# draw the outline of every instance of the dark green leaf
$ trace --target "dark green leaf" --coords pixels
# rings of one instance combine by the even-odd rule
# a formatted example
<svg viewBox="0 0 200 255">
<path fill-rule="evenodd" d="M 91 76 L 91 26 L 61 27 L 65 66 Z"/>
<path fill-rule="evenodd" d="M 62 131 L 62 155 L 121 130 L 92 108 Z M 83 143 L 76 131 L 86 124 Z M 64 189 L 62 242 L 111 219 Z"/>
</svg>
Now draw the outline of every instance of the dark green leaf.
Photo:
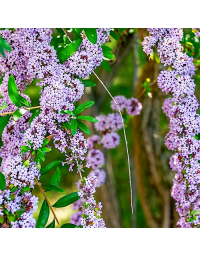
<svg viewBox="0 0 200 255">
<path fill-rule="evenodd" d="M 109 47 L 104 45 L 100 46 L 102 47 L 102 51 L 105 52 L 107 51 L 112 52 L 112 49 Z"/>
<path fill-rule="evenodd" d="M 38 110 L 35 110 L 30 118 L 29 123 L 29 127 L 34 118 L 38 116 L 40 113 L 40 109 L 36 109 Z"/>
<path fill-rule="evenodd" d="M 24 114 L 28 111 L 22 108 L 21 108 L 17 110 L 13 113 L 13 117 L 14 121 L 16 121 L 24 115 Z"/>
<path fill-rule="evenodd" d="M 96 82 L 95 84 L 92 80 L 89 79 L 85 79 L 87 80 L 82 80 L 83 85 L 86 87 L 92 87 L 96 86 Z"/>
<path fill-rule="evenodd" d="M 28 187 L 23 187 L 21 188 L 21 192 L 25 192 L 30 191 L 30 187 L 26 186 Z"/>
<path fill-rule="evenodd" d="M 8 43 L 0 36 L 0 52 L 5 59 L 5 51 L 7 51 L 11 52 L 12 50 L 12 49 Z"/>
<path fill-rule="evenodd" d="M 37 153 L 37 154 L 42 161 L 45 161 L 44 151 L 43 153 L 40 148 L 39 150 L 38 148 Z"/>
<path fill-rule="evenodd" d="M 0 137 L 4 129 L 8 123 L 11 116 L 9 115 L 8 115 L 4 117 L 0 117 Z"/>
<path fill-rule="evenodd" d="M 6 189 L 6 182 L 5 177 L 1 171 L 0 173 L 0 190 L 2 190 L 2 191 Z"/>
<path fill-rule="evenodd" d="M 48 220 L 50 211 L 48 204 L 46 200 L 47 199 L 45 199 L 42 205 L 39 215 L 36 225 L 36 228 L 44 228 Z"/>
<path fill-rule="evenodd" d="M 81 38 L 81 33 L 83 29 L 81 28 L 72 28 L 72 29 L 74 33 L 76 38 Z"/>
<path fill-rule="evenodd" d="M 46 227 L 47 228 L 55 228 L 55 219 Z"/>
<path fill-rule="evenodd" d="M 67 224 L 63 224 L 60 228 L 80 228 L 78 226 L 70 223 L 65 223 Z"/>
<path fill-rule="evenodd" d="M 22 104 L 28 107 L 31 107 L 31 105 L 25 98 L 20 95 L 18 96 L 20 96 L 20 100 Z"/>
<path fill-rule="evenodd" d="M 72 135 L 75 135 L 77 131 L 77 120 L 75 119 L 71 119 L 71 131 Z"/>
<path fill-rule="evenodd" d="M 85 33 L 88 39 L 91 43 L 96 44 L 97 42 L 97 32 L 95 28 L 84 28 Z"/>
<path fill-rule="evenodd" d="M 57 161 L 55 161 L 51 162 L 41 169 L 40 173 L 42 174 L 40 175 L 43 175 L 49 172 L 58 166 L 61 165 L 61 161 L 59 160 Z"/>
<path fill-rule="evenodd" d="M 62 123 L 65 128 L 67 129 L 71 129 L 71 127 L 69 123 L 67 122 L 63 122 L 65 123 Z"/>
<path fill-rule="evenodd" d="M 58 53 L 58 57 L 61 63 L 63 63 L 70 57 L 74 54 L 74 53 L 79 47 L 82 41 L 81 39 L 77 39 L 79 40 L 74 40 L 73 42 L 69 44 Z"/>
<path fill-rule="evenodd" d="M 111 29 L 110 34 L 116 41 L 119 41 L 119 34 L 115 32 L 112 30 Z"/>
<path fill-rule="evenodd" d="M 86 102 L 85 102 L 77 107 L 74 111 L 75 116 L 76 116 L 82 112 L 83 111 L 91 107 L 94 103 L 94 101 L 88 101 Z"/>
<path fill-rule="evenodd" d="M 101 63 L 101 66 L 106 70 L 109 72 L 111 71 L 110 65 L 109 65 L 107 61 L 103 60 Z"/>
<path fill-rule="evenodd" d="M 13 75 L 10 75 L 8 83 L 8 93 L 11 100 L 16 106 L 20 108 L 21 107 L 21 103 L 20 96 L 18 93 L 17 84 L 16 86 L 15 80 Z"/>
<path fill-rule="evenodd" d="M 90 116 L 78 116 L 77 119 L 79 119 L 93 122 L 98 122 L 98 120 L 97 119 Z"/>
<path fill-rule="evenodd" d="M 104 57 L 108 59 L 113 60 L 115 59 L 115 55 L 112 53 L 108 51 L 103 51 L 103 53 Z"/>
<path fill-rule="evenodd" d="M 61 172 L 59 167 L 57 167 L 56 170 L 52 176 L 49 182 L 49 185 L 53 185 L 58 186 L 60 182 L 61 178 Z"/>
<path fill-rule="evenodd" d="M 91 133 L 88 127 L 83 123 L 79 121 L 78 122 L 78 127 L 84 132 L 89 135 L 91 135 Z"/>
<path fill-rule="evenodd" d="M 67 192 L 63 189 L 57 186 L 53 185 L 42 185 L 46 188 L 45 192 L 50 191 L 55 191 L 60 193 L 64 193 Z"/>
<path fill-rule="evenodd" d="M 75 192 L 71 193 L 59 199 L 53 206 L 54 207 L 59 208 L 67 206 L 75 202 L 80 199 L 79 194 L 78 196 L 78 192 Z"/>
<path fill-rule="evenodd" d="M 200 132 L 199 134 L 197 134 L 193 137 L 197 140 L 200 140 Z"/>
</svg>

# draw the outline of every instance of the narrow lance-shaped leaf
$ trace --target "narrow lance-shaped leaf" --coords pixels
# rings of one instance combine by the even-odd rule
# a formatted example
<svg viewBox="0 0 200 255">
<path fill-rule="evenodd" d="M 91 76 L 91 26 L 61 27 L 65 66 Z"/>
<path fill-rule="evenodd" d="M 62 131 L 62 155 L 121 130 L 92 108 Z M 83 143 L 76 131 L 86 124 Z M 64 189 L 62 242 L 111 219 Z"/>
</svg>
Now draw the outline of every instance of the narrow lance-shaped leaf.
<svg viewBox="0 0 200 255">
<path fill-rule="evenodd" d="M 90 116 L 78 116 L 77 119 L 89 121 L 94 122 L 98 122 L 98 120 L 97 119 Z"/>
<path fill-rule="evenodd" d="M 101 63 L 101 66 L 106 70 L 109 72 L 111 71 L 110 65 L 109 65 L 107 61 L 103 60 Z"/>
<path fill-rule="evenodd" d="M 18 96 L 20 96 L 20 100 L 22 104 L 28 107 L 31 107 L 31 104 L 27 101 L 29 100 L 27 100 L 23 97 L 20 95 Z"/>
<path fill-rule="evenodd" d="M 97 32 L 95 28 L 84 28 L 85 33 L 89 41 L 93 43 L 94 44 L 98 43 L 97 42 Z"/>
<path fill-rule="evenodd" d="M 71 119 L 71 131 L 72 135 L 75 135 L 77 131 L 77 120 L 75 119 Z"/>
<path fill-rule="evenodd" d="M 13 117 L 14 121 L 16 121 L 24 115 L 24 114 L 28 111 L 22 108 L 21 108 L 17 110 L 13 113 Z"/>
<path fill-rule="evenodd" d="M 82 41 L 81 39 L 77 39 L 79 40 L 74 40 L 73 42 L 69 44 L 58 53 L 58 57 L 61 63 L 64 63 L 68 58 L 72 56 L 79 47 Z"/>
<path fill-rule="evenodd" d="M 0 110 L 2 110 L 6 108 L 7 106 L 7 104 L 4 100 L 2 107 L 1 105 Z"/>
<path fill-rule="evenodd" d="M 47 199 L 45 199 L 42 205 L 39 215 L 36 225 L 36 228 L 44 228 L 48 220 L 50 211 L 48 204 L 46 200 Z"/>
<path fill-rule="evenodd" d="M 13 75 L 10 75 L 8 82 L 8 93 L 11 100 L 16 106 L 20 108 L 21 107 L 21 103 L 20 96 L 18 93 L 17 84 L 16 86 L 15 80 Z"/>
<path fill-rule="evenodd" d="M 112 30 L 111 29 L 110 34 L 116 41 L 119 41 L 119 34 L 115 32 Z"/>
<path fill-rule="evenodd" d="M 57 167 L 56 170 L 52 176 L 49 182 L 49 185 L 58 186 L 60 182 L 61 178 L 61 172 L 59 167 Z M 51 190 L 53 189 L 48 189 L 47 187 L 46 191 Z"/>
<path fill-rule="evenodd" d="M 89 135 L 91 135 L 91 133 L 88 127 L 83 123 L 79 121 L 76 123 L 78 123 L 78 127 L 84 132 Z"/>
<path fill-rule="evenodd" d="M 53 206 L 54 207 L 59 208 L 67 206 L 75 202 L 80 199 L 79 194 L 78 196 L 78 192 L 75 192 L 71 193 L 59 199 Z"/>
<path fill-rule="evenodd" d="M 5 177 L 1 171 L 0 174 L 0 190 L 2 191 L 6 189 L 6 182 Z"/>
<path fill-rule="evenodd" d="M 67 224 L 63 224 L 60 228 L 80 228 L 78 226 L 70 223 L 65 223 Z"/>
<path fill-rule="evenodd" d="M 67 192 L 63 189 L 57 186 L 53 185 L 42 185 L 46 188 L 45 192 L 50 191 L 55 191 L 60 193 L 64 193 Z"/>
<path fill-rule="evenodd" d="M 94 103 L 94 101 L 88 101 L 86 102 L 85 102 L 77 107 L 74 111 L 73 111 L 76 116 L 82 112 L 83 111 L 91 107 Z"/>
<path fill-rule="evenodd" d="M 61 165 L 61 161 L 59 160 L 57 161 L 55 161 L 51 162 L 44 167 L 40 170 L 41 175 L 43 175 L 49 172 L 60 165 Z"/>
<path fill-rule="evenodd" d="M 82 80 L 83 85 L 86 87 L 92 87 L 96 86 L 96 82 L 95 84 L 92 80 L 89 79 L 85 79 L 87 80 Z"/>
<path fill-rule="evenodd" d="M 55 228 L 55 219 L 46 227 L 47 228 Z"/>
<path fill-rule="evenodd" d="M 38 110 L 35 110 L 30 118 L 29 123 L 29 127 L 31 124 L 31 123 L 35 117 L 37 117 L 40 113 L 40 109 L 36 109 Z"/>
<path fill-rule="evenodd" d="M 4 40 L 0 35 L 0 52 L 4 59 L 5 57 L 5 51 L 7 51 L 11 52 L 12 50 L 11 46 L 5 41 L 7 40 Z"/>
</svg>

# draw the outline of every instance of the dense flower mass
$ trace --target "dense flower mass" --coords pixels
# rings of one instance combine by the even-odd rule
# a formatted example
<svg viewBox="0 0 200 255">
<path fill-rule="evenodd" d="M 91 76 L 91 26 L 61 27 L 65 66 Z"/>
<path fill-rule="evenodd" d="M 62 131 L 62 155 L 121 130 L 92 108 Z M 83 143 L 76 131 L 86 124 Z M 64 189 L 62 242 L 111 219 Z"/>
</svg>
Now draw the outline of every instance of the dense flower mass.
<svg viewBox="0 0 200 255">
<path fill-rule="evenodd" d="M 84 92 L 84 86 L 80 80 L 73 75 L 76 75 L 82 78 L 88 76 L 99 65 L 103 59 L 101 44 L 109 40 L 109 29 L 98 29 L 97 33 L 98 37 L 97 44 L 93 44 L 84 36 L 82 43 L 78 50 L 64 64 L 60 64 L 55 50 L 50 44 L 52 38 L 50 29 L 43 29 L 25 28 L 21 29 L 10 29 L 0 30 L 0 35 L 9 43 L 12 48 L 11 52 L 6 54 L 6 58 L 0 57 L 0 75 L 3 79 L 0 90 L 2 97 L 0 100 L 0 107 L 6 102 L 7 106 L 1 112 L 10 112 L 19 109 L 11 101 L 8 94 L 8 82 L 10 75 L 14 76 L 17 86 L 19 94 L 31 103 L 30 98 L 22 93 L 26 87 L 36 79 L 36 85 L 41 87 L 40 98 L 40 110 L 29 125 L 32 114 L 24 109 L 25 114 L 20 119 L 16 121 L 11 117 L 8 124 L 4 130 L 2 136 L 3 145 L 0 150 L 0 155 L 2 159 L 0 170 L 6 176 L 6 190 L 0 192 L 0 227 L 35 227 L 35 220 L 32 216 L 33 211 L 37 209 L 37 198 L 31 195 L 31 189 L 34 187 L 35 179 L 40 177 L 38 167 L 35 162 L 35 156 L 29 153 L 20 154 L 21 146 L 30 146 L 32 151 L 38 152 L 42 148 L 44 140 L 47 136 L 52 136 L 55 147 L 65 154 L 67 160 L 63 164 L 68 164 L 71 171 L 76 164 L 78 170 L 82 166 L 87 150 L 87 142 L 80 130 L 73 136 L 70 131 L 64 127 L 63 123 L 71 121 L 69 114 L 61 114 L 61 110 L 74 110 L 74 103 L 80 99 Z"/>
<path fill-rule="evenodd" d="M 170 130 L 166 137 L 166 145 L 170 150 L 174 150 L 176 153 L 170 158 L 170 165 L 172 170 L 176 172 L 173 182 L 173 186 L 171 192 L 172 196 L 176 201 L 176 208 L 180 216 L 180 220 L 178 222 L 178 226 L 183 227 L 200 227 L 200 195 L 199 191 L 200 183 L 200 166 L 199 162 L 200 158 L 200 144 L 196 137 L 196 135 L 200 133 L 200 116 L 196 112 L 199 106 L 198 101 L 194 94 L 195 84 L 193 79 L 191 78 L 194 73 L 195 68 L 193 62 L 193 58 L 182 52 L 183 49 L 179 41 L 182 39 L 183 33 L 182 29 L 174 29 L 148 29 L 150 36 L 145 38 L 143 44 L 143 49 L 147 55 L 151 55 L 157 53 L 162 63 L 167 66 L 171 66 L 171 68 L 161 72 L 157 79 L 159 88 L 171 97 L 166 99 L 163 106 L 163 110 L 170 119 Z"/>
</svg>

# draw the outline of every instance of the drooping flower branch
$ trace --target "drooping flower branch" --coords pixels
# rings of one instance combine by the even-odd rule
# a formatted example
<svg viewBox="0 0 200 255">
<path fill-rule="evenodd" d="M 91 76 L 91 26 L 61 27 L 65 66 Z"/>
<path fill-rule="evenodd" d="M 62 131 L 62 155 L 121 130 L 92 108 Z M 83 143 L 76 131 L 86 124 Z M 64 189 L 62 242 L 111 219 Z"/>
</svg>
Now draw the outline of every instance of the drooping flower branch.
<svg viewBox="0 0 200 255">
<path fill-rule="evenodd" d="M 36 179 L 40 179 L 40 163 L 45 160 L 45 153 L 51 150 L 48 144 L 46 137 L 50 135 L 53 137 L 54 146 L 66 155 L 66 161 L 62 164 L 68 164 L 71 170 L 75 167 L 81 172 L 84 166 L 85 154 L 87 151 L 87 144 L 83 134 L 78 127 L 72 135 L 72 126 L 68 129 L 73 122 L 74 117 L 68 113 L 75 110 L 74 103 L 80 99 L 84 92 L 84 86 L 80 79 L 74 77 L 86 78 L 102 62 L 103 58 L 101 43 L 105 43 L 109 38 L 109 29 L 97 29 L 97 43 L 93 44 L 86 38 L 81 37 L 83 39 L 78 49 L 68 60 L 61 64 L 54 49 L 50 44 L 51 40 L 51 29 L 18 29 L 12 30 L 6 29 L 0 31 L 2 38 L 5 38 L 12 48 L 12 52 L 6 54 L 6 58 L 0 57 L 0 76 L 3 76 L 1 91 L 2 99 L 0 99 L 0 103 L 2 107 L 1 113 L 6 113 L 15 112 L 12 116 L 1 117 L 8 123 L 3 131 L 2 137 L 3 145 L 0 150 L 0 155 L 2 158 L 2 162 L 0 170 L 6 178 L 6 188 L 0 191 L 0 223 L 1 227 L 35 227 L 35 220 L 32 215 L 37 208 L 38 199 L 30 193 L 34 187 Z M 29 97 L 23 94 L 24 89 L 37 78 L 36 85 L 41 87 L 40 98 L 40 110 L 38 110 L 32 115 L 22 103 L 31 105 L 31 101 Z M 13 98 L 13 93 L 9 89 L 9 82 L 13 82 L 12 77 L 16 83 L 19 98 Z"/>
<path fill-rule="evenodd" d="M 195 69 L 193 62 L 193 58 L 188 56 L 186 53 L 183 53 L 183 47 L 179 41 L 182 39 L 183 33 L 183 29 L 170 29 L 148 29 L 150 36 L 144 38 L 143 44 L 143 48 L 146 54 L 153 58 L 159 57 L 160 61 L 165 66 L 169 66 L 168 70 L 163 71 L 162 70 L 157 80 L 159 88 L 169 96 L 165 101 L 163 106 L 163 110 L 170 120 L 169 126 L 170 130 L 166 137 L 165 143 L 168 148 L 176 152 L 170 159 L 170 166 L 175 173 L 171 195 L 176 201 L 176 209 L 180 216 L 180 218 L 177 224 L 181 227 L 200 227 L 200 166 L 199 162 L 200 158 L 200 145 L 199 141 L 200 125 L 200 116 L 196 112 L 199 107 L 198 100 L 194 94 L 195 86 L 194 80 L 192 79 Z"/>
<path fill-rule="evenodd" d="M 94 185 L 93 188 L 97 188 L 104 184 L 106 180 L 106 172 L 102 169 L 105 164 L 105 158 L 103 152 L 100 150 L 103 148 L 109 149 L 113 149 L 117 147 L 120 143 L 120 135 L 116 132 L 122 129 L 122 123 L 120 114 L 118 113 L 118 109 L 115 102 L 117 102 L 119 108 L 123 116 L 125 119 L 128 115 L 133 116 L 139 115 L 142 108 L 141 103 L 135 98 L 128 99 L 124 96 L 114 96 L 115 103 L 112 99 L 111 104 L 112 111 L 114 112 L 107 115 L 102 115 L 96 116 L 97 121 L 94 126 L 96 130 L 101 134 L 99 135 L 93 135 L 87 139 L 88 147 L 88 153 L 86 159 L 92 170 L 87 177 L 90 181 L 91 177 L 94 181 Z M 98 223 L 91 225 L 89 220 L 90 218 L 85 207 L 85 199 L 82 198 L 78 201 L 72 205 L 72 209 L 77 211 L 72 215 L 70 220 L 72 224 L 79 225 L 87 225 L 87 227 L 93 227 L 98 226 Z M 84 184 L 79 179 L 78 186 L 79 187 Z M 95 215 L 95 211 L 93 209 L 93 215 Z M 100 210 L 99 213 L 101 213 L 101 208 L 97 208 Z"/>
</svg>

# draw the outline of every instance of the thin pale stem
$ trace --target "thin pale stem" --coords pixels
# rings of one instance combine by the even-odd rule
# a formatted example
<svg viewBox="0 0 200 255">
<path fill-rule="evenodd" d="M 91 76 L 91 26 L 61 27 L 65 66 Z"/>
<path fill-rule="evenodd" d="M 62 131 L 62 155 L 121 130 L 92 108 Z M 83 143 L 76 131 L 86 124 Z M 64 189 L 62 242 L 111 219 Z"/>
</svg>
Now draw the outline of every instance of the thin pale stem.
<svg viewBox="0 0 200 255">
<path fill-rule="evenodd" d="M 52 213 L 53 213 L 55 219 L 58 225 L 59 225 L 59 222 L 55 213 L 46 195 L 44 191 L 41 186 L 42 185 L 38 182 L 37 178 L 35 178 L 35 182 L 36 182 L 39 188 L 46 200 Z"/>
<path fill-rule="evenodd" d="M 31 110 L 41 108 L 41 106 L 35 106 L 37 107 L 25 108 L 25 110 Z M 0 113 L 0 116 L 5 115 L 13 114 L 14 112 L 15 111 L 11 112 Z"/>
<path fill-rule="evenodd" d="M 126 147 L 127 159 L 128 166 L 129 178 L 130 189 L 131 197 L 131 205 L 132 215 L 133 213 L 133 202 L 132 185 L 131 176 L 130 159 L 128 145 L 126 134 L 124 123 L 124 118 L 123 120 L 122 114 L 118 105 L 118 104 L 110 92 L 101 80 L 94 71 L 93 73 L 102 85 L 112 99 L 116 105 L 121 118 L 123 128 L 125 143 Z"/>
<path fill-rule="evenodd" d="M 99 81 L 103 86 L 104 88 L 112 99 L 116 105 L 121 118 L 123 129 L 125 142 L 126 146 L 127 158 L 128 165 L 129 179 L 130 188 L 131 198 L 131 205 L 132 215 L 133 213 L 133 202 L 132 185 L 131 176 L 130 159 L 128 145 L 126 134 L 124 123 L 124 121 L 122 115 L 122 114 L 118 105 L 116 101 L 110 92 L 101 80 L 93 70 L 93 73 Z M 63 27 L 62 29 L 63 31 L 67 37 L 70 42 L 72 42 L 67 33 L 65 29 Z"/>
</svg>

